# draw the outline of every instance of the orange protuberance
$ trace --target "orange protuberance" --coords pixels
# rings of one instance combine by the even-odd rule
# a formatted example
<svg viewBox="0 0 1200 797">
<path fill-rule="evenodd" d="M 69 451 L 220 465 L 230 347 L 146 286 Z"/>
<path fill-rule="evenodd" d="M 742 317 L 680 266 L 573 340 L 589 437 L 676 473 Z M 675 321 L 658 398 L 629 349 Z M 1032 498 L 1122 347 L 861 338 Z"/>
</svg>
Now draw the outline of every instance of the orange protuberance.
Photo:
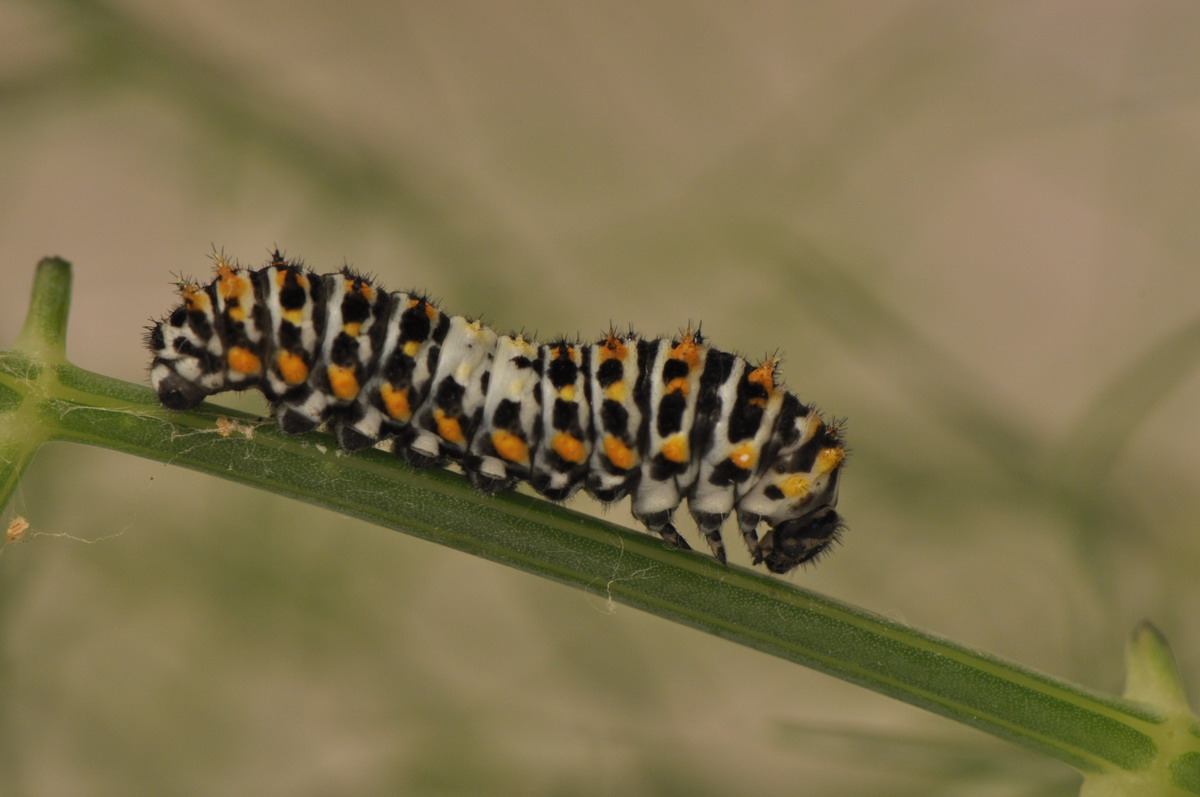
<svg viewBox="0 0 1200 797">
<path fill-rule="evenodd" d="M 682 435 L 675 435 L 665 441 L 662 450 L 663 457 L 669 461 L 676 463 L 681 463 L 686 462 L 689 456 L 689 448 L 686 438 Z"/>
<path fill-rule="evenodd" d="M 603 343 L 599 353 L 601 361 L 612 359 L 623 360 L 627 357 L 627 348 L 624 343 L 616 336 L 614 332 L 610 331 Z"/>
<path fill-rule="evenodd" d="M 348 277 L 344 279 L 344 291 L 347 293 L 358 293 L 369 302 L 373 302 L 375 294 L 373 286 L 360 279 Z"/>
<path fill-rule="evenodd" d="M 405 389 L 396 389 L 385 383 L 380 387 L 380 394 L 390 418 L 408 422 L 412 414 L 409 397 L 409 391 Z"/>
<path fill-rule="evenodd" d="M 276 285 L 281 289 L 286 286 L 290 275 L 293 275 L 297 285 L 307 293 L 310 287 L 309 281 L 303 272 L 296 271 L 292 271 L 286 268 L 277 268 L 275 279 Z"/>
<path fill-rule="evenodd" d="M 614 466 L 623 470 L 629 470 L 635 463 L 634 452 L 621 440 L 612 435 L 606 435 L 603 442 L 605 455 Z"/>
<path fill-rule="evenodd" d="M 259 372 L 261 368 L 261 361 L 259 357 L 247 348 L 236 346 L 230 349 L 228 353 L 227 360 L 230 367 L 234 370 L 244 374 L 253 374 Z"/>
<path fill-rule="evenodd" d="M 552 449 L 565 461 L 577 464 L 582 462 L 587 454 L 584 444 L 577 438 L 565 432 L 558 432 L 553 439 Z"/>
<path fill-rule="evenodd" d="M 560 359 L 573 360 L 576 356 L 574 347 L 569 345 L 561 347 L 559 357 Z"/>
<path fill-rule="evenodd" d="M 806 496 L 810 489 L 810 484 L 808 479 L 803 476 L 796 474 L 792 474 L 785 479 L 779 486 L 784 495 L 789 498 L 802 497 Z"/>
<path fill-rule="evenodd" d="M 699 364 L 700 357 L 701 345 L 696 341 L 694 333 L 689 331 L 677 345 L 671 350 L 670 358 L 685 361 L 691 370 Z"/>
<path fill-rule="evenodd" d="M 558 391 L 558 397 L 564 401 L 573 402 L 575 401 L 575 385 L 566 385 Z"/>
<path fill-rule="evenodd" d="M 206 312 L 209 307 L 209 303 L 208 296 L 198 286 L 192 285 L 181 286 L 181 296 L 186 307 L 189 312 Z"/>
<path fill-rule="evenodd" d="M 776 358 L 770 358 L 761 365 L 756 368 L 748 375 L 747 379 L 750 383 L 759 385 L 769 392 L 775 388 L 775 383 L 774 376 L 780 361 Z"/>
<path fill-rule="evenodd" d="M 817 456 L 814 471 L 817 475 L 824 475 L 834 470 L 843 463 L 845 456 L 845 450 L 840 447 L 828 447 L 821 450 Z"/>
<path fill-rule="evenodd" d="M 424 305 L 424 310 L 427 317 L 430 321 L 435 321 L 438 315 L 438 311 L 436 307 L 426 299 L 418 299 L 414 298 L 409 300 L 408 307 L 411 308 L 416 307 L 420 305 Z"/>
<path fill-rule="evenodd" d="M 492 443 L 494 448 L 500 457 L 510 462 L 526 462 L 528 458 L 528 444 L 517 435 L 503 430 L 493 432 Z"/>
<path fill-rule="evenodd" d="M 284 310 L 281 315 L 282 319 L 290 323 L 294 326 L 299 327 L 303 321 L 303 310 L 298 308 L 296 309 Z"/>
<path fill-rule="evenodd" d="M 411 357 L 416 357 L 420 349 L 421 342 L 413 340 L 403 343 L 403 351 L 406 356 Z"/>
<path fill-rule="evenodd" d="M 247 288 L 246 281 L 236 273 L 235 269 L 223 261 L 218 261 L 217 274 L 219 292 L 226 301 L 239 297 Z"/>
<path fill-rule="evenodd" d="M 288 385 L 297 385 L 302 383 L 308 378 L 309 370 L 303 356 L 287 351 L 279 351 L 276 356 L 276 364 L 279 374 Z"/>
<path fill-rule="evenodd" d="M 358 337 L 361 330 L 361 322 L 350 322 L 343 324 L 342 329 L 343 333 L 350 337 Z"/>
<path fill-rule="evenodd" d="M 461 444 L 465 439 L 460 421 L 456 418 L 448 416 L 441 410 L 435 410 L 434 417 L 439 436 L 449 442 Z"/>
<path fill-rule="evenodd" d="M 754 466 L 756 457 L 755 447 L 749 444 L 745 444 L 736 448 L 729 456 L 729 460 L 737 467 L 744 470 L 748 470 Z"/>
<path fill-rule="evenodd" d="M 356 398 L 360 387 L 354 368 L 335 365 L 330 365 L 326 367 L 331 390 L 336 398 L 343 401 L 348 401 Z"/>
<path fill-rule="evenodd" d="M 604 391 L 604 395 L 606 399 L 612 400 L 620 403 L 624 403 L 626 396 L 626 383 L 618 381 L 609 385 Z"/>
</svg>

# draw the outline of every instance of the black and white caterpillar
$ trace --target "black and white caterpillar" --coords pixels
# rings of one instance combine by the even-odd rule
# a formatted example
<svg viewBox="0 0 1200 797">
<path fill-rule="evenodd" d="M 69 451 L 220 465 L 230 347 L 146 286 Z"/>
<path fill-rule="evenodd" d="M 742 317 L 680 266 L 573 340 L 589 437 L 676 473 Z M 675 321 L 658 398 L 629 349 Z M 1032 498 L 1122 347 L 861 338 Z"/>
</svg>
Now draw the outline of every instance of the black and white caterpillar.
<svg viewBox="0 0 1200 797">
<path fill-rule="evenodd" d="M 499 335 L 478 320 L 444 314 L 426 295 L 380 290 L 371 280 L 348 269 L 320 276 L 275 252 L 263 269 L 247 269 L 217 254 L 215 279 L 209 285 L 179 284 L 181 303 L 149 330 L 150 380 L 164 406 L 176 410 L 191 409 L 212 393 L 256 387 L 265 394 L 283 431 L 298 434 L 328 423 L 342 449 L 359 450 L 388 438 L 411 465 L 425 467 L 457 461 L 477 488 L 491 494 L 525 481 L 550 500 L 564 500 L 581 488 L 604 503 L 631 495 L 634 517 L 680 549 L 689 547 L 672 524 L 673 513 L 684 499 L 716 558 L 726 561 L 720 528 L 732 511 L 755 561 L 781 574 L 825 551 L 838 537 L 842 522 L 835 508 L 845 452 L 838 427 L 777 383 L 777 358 L 752 367 L 743 358 L 708 347 L 697 330 L 657 340 L 611 330 L 591 344 L 563 339 L 541 345 L 520 335 Z M 757 530 L 764 521 L 768 529 L 760 541 Z"/>
</svg>

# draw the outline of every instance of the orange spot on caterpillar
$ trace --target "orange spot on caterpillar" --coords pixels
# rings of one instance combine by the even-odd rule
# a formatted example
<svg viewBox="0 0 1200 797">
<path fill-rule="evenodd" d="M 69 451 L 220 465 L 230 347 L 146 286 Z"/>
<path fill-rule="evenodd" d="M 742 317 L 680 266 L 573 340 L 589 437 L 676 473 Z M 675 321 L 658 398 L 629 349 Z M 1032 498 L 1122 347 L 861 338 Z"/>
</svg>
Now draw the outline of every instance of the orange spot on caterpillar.
<svg viewBox="0 0 1200 797">
<path fill-rule="evenodd" d="M 768 392 L 774 389 L 775 385 L 774 376 L 780 361 L 776 358 L 770 358 L 755 369 L 747 376 L 747 380 L 751 383 L 760 385 Z"/>
<path fill-rule="evenodd" d="M 244 347 L 236 346 L 230 349 L 227 356 L 227 361 L 230 368 L 240 373 L 247 374 L 253 374 L 258 373 L 261 369 L 261 360 L 255 353 Z"/>
<path fill-rule="evenodd" d="M 687 461 L 689 456 L 689 448 L 685 436 L 677 434 L 669 438 L 663 443 L 662 453 L 663 457 L 669 461 L 676 463 L 682 463 Z"/>
<path fill-rule="evenodd" d="M 279 351 L 276 356 L 276 364 L 279 374 L 287 384 L 292 385 L 302 384 L 308 378 L 309 368 L 302 356 L 288 351 Z"/>
<path fill-rule="evenodd" d="M 410 404 L 408 389 L 394 389 L 390 384 L 384 383 L 380 389 L 380 395 L 384 403 L 389 416 L 396 420 L 407 421 L 411 418 L 412 412 Z"/>
<path fill-rule="evenodd" d="M 635 463 L 634 452 L 622 441 L 612 435 L 606 435 L 603 442 L 605 455 L 614 466 L 623 470 L 629 470 Z"/>
<path fill-rule="evenodd" d="M 674 346 L 670 354 L 670 358 L 685 361 L 691 370 L 699 364 L 701 346 L 696 340 L 695 334 L 691 331 L 688 331 L 680 342 Z"/>
<path fill-rule="evenodd" d="M 438 315 L 438 310 L 433 304 L 426 299 L 422 298 L 414 298 L 409 300 L 408 307 L 413 308 L 423 306 L 425 314 L 430 321 L 434 321 Z"/>
<path fill-rule="evenodd" d="M 607 335 L 599 352 L 601 361 L 612 359 L 623 360 L 626 358 L 628 351 L 623 341 L 617 337 L 614 331 L 610 330 Z"/>
<path fill-rule="evenodd" d="M 755 464 L 756 454 L 754 447 L 749 444 L 743 444 L 737 448 L 730 454 L 729 459 L 736 467 L 745 470 L 749 470 Z"/>
<path fill-rule="evenodd" d="M 798 474 L 793 474 L 784 479 L 779 486 L 784 495 L 789 498 L 807 495 L 810 489 L 810 481 L 805 477 Z"/>
<path fill-rule="evenodd" d="M 210 305 L 208 297 L 198 286 L 193 285 L 181 286 L 181 296 L 186 307 L 189 312 L 207 312 Z"/>
<path fill-rule="evenodd" d="M 520 463 L 528 461 L 528 444 L 517 435 L 504 430 L 497 430 L 492 435 L 492 443 L 498 455 L 507 461 Z"/>
<path fill-rule="evenodd" d="M 358 392 L 360 387 L 354 368 L 335 365 L 330 365 L 326 367 L 331 390 L 337 399 L 345 401 L 353 400 Z"/>
<path fill-rule="evenodd" d="M 577 464 L 582 462 L 586 456 L 586 449 L 583 443 L 577 438 L 565 432 L 558 432 L 553 439 L 552 446 L 553 450 L 565 461 Z"/>
<path fill-rule="evenodd" d="M 375 297 L 374 287 L 360 278 L 345 277 L 344 282 L 344 289 L 346 293 L 358 293 L 369 302 L 373 302 Z"/>
<path fill-rule="evenodd" d="M 840 447 L 826 447 L 819 452 L 814 468 L 814 472 L 818 475 L 823 475 L 828 473 L 840 466 L 843 462 L 845 458 L 845 450 Z"/>
<path fill-rule="evenodd" d="M 434 411 L 434 417 L 439 436 L 450 442 L 462 444 L 465 439 L 460 421 L 457 418 L 448 416 L 440 409 Z"/>
<path fill-rule="evenodd" d="M 236 270 L 223 259 L 219 259 L 216 271 L 219 291 L 222 297 L 227 301 L 234 299 L 242 295 L 248 288 L 247 281 L 237 274 Z"/>
</svg>

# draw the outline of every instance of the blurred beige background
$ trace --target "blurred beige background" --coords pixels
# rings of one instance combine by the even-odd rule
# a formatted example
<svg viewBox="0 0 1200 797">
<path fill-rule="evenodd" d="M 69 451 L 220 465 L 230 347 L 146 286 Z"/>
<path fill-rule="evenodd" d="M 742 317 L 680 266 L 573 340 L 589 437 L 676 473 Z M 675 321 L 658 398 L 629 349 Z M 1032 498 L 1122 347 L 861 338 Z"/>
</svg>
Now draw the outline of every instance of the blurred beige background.
<svg viewBox="0 0 1200 797">
<path fill-rule="evenodd" d="M 425 287 L 450 311 L 483 315 L 498 328 L 592 335 L 612 321 L 658 335 L 700 319 L 715 344 L 754 357 L 781 350 L 790 387 L 848 422 L 853 455 L 841 498 L 851 528 L 837 554 L 793 578 L 806 586 L 1096 688 L 1119 691 L 1124 636 L 1148 617 L 1171 639 L 1194 690 L 1200 689 L 1197 360 L 1200 355 L 1200 7 L 1190 2 L 517 3 L 0 1 L 0 343 L 18 331 L 36 260 L 57 253 L 76 264 L 69 356 L 83 368 L 144 382 L 143 324 L 170 308 L 172 274 L 206 275 L 212 245 L 256 264 L 275 243 L 322 270 L 350 262 L 392 288 Z M 30 539 L 0 552 L 0 776 L 9 795 L 128 794 L 1073 794 L 1070 770 L 866 691 L 528 575 L 202 476 L 105 452 L 53 445 L 40 454 L 8 512 L 30 519 Z"/>
</svg>

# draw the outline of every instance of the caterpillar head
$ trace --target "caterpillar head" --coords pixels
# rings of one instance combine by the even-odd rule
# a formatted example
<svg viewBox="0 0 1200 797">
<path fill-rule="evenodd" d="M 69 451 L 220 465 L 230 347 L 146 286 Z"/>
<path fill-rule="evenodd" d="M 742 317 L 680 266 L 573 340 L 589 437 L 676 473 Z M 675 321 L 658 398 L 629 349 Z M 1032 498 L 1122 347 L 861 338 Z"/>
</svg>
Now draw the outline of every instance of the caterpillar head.
<svg viewBox="0 0 1200 797">
<path fill-rule="evenodd" d="M 779 574 L 787 573 L 798 565 L 816 558 L 831 547 L 838 539 L 843 526 L 841 517 L 832 505 L 826 504 L 801 517 L 786 520 L 772 527 L 761 540 L 756 558 L 760 558 L 771 572 Z"/>
</svg>

